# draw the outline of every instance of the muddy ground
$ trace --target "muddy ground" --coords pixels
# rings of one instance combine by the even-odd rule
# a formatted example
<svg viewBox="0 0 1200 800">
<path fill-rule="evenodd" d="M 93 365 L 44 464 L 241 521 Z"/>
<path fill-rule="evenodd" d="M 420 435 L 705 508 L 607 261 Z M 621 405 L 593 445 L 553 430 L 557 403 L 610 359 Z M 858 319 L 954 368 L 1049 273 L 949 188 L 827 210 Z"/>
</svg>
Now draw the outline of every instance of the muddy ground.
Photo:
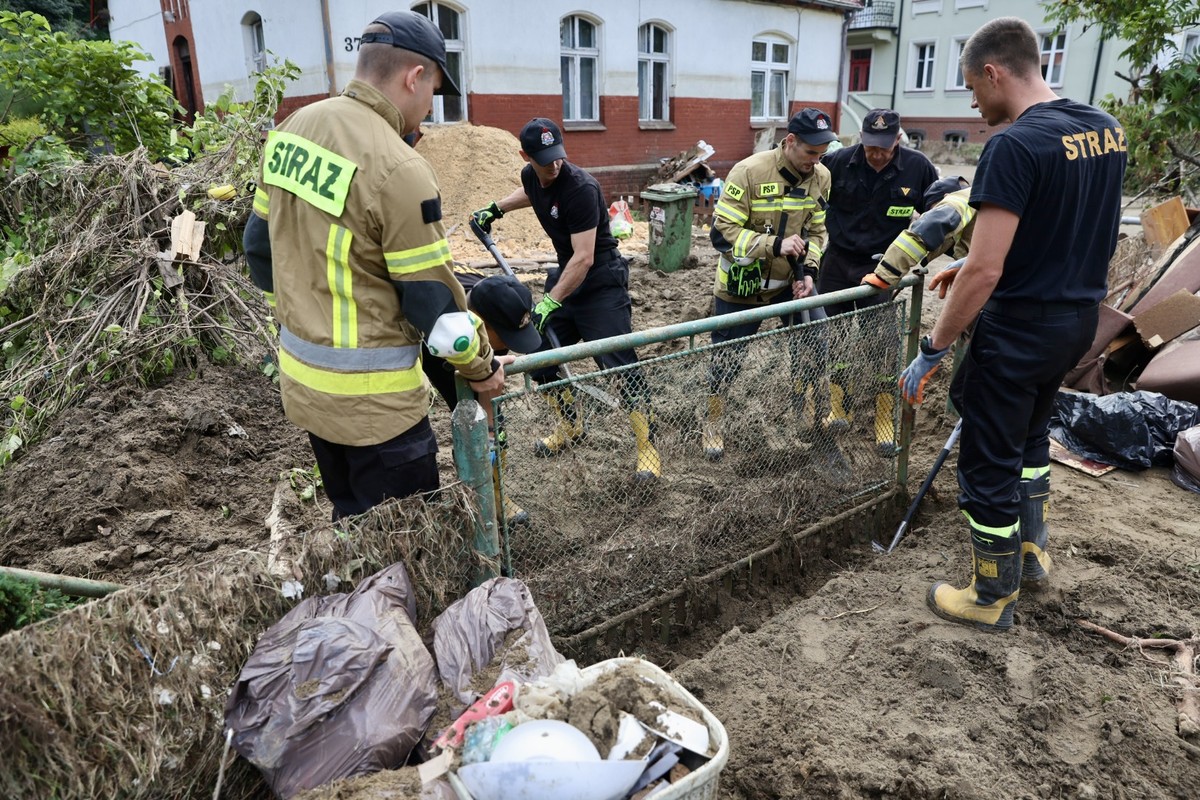
<svg viewBox="0 0 1200 800">
<path fill-rule="evenodd" d="M 1184 739 L 1176 731 L 1176 702 L 1182 694 L 1161 654 L 1128 651 L 1077 626 L 1081 617 L 1131 636 L 1187 639 L 1200 632 L 1200 497 L 1176 487 L 1162 468 L 1139 473 L 1116 471 L 1098 479 L 1055 463 L 1050 521 L 1054 573 L 1049 591 L 1022 594 L 1013 631 L 993 636 L 942 621 L 925 609 L 925 593 L 932 580 L 962 581 L 970 568 L 966 530 L 955 504 L 954 458 L 950 458 L 902 545 L 888 557 L 850 550 L 824 565 L 829 579 L 807 598 L 763 594 L 738 606 L 735 614 L 652 656 L 725 722 L 732 750 L 718 796 L 728 798 L 1186 798 L 1200 796 L 1200 739 Z M 282 417 L 277 388 L 256 369 L 203 366 L 195 375 L 143 390 L 97 395 L 60 418 L 51 434 L 0 473 L 0 564 L 131 583 L 171 567 L 266 545 L 264 523 L 277 481 L 291 479 L 302 493 L 313 461 L 305 437 Z M 635 328 L 678 322 L 705 309 L 711 278 L 708 266 L 661 275 L 646 266 L 644 222 L 625 249 L 632 257 Z M 918 486 L 950 430 L 942 378 L 918 420 L 910 490 Z M 314 524 L 327 518 L 330 507 L 320 494 L 295 514 Z M 515 248 L 510 258 L 536 260 L 538 254 Z"/>
</svg>

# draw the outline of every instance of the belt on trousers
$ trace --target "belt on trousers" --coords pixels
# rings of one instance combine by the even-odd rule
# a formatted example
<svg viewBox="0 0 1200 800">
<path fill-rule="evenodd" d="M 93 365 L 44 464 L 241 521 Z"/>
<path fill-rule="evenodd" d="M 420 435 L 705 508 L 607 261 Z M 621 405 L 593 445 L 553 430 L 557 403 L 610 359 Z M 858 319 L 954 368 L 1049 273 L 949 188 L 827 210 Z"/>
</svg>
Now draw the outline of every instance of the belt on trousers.
<svg viewBox="0 0 1200 800">
<path fill-rule="evenodd" d="M 1028 321 L 1042 319 L 1049 317 L 1073 314 L 1079 316 L 1095 308 L 1093 303 L 1047 302 L 1005 301 L 991 299 L 985 303 L 983 310 L 999 316 Z"/>
</svg>

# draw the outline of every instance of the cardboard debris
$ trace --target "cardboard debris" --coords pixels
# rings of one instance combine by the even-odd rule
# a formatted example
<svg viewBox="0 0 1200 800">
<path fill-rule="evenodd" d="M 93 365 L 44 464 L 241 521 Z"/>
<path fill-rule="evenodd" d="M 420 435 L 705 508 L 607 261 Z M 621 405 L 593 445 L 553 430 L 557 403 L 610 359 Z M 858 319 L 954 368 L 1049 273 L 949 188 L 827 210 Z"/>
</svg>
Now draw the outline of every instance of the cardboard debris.
<svg viewBox="0 0 1200 800">
<path fill-rule="evenodd" d="M 204 237 L 205 223 L 197 221 L 196 215 L 192 211 L 185 210 L 171 220 L 171 250 L 175 258 L 186 258 L 193 261 L 199 260 L 200 252 Z"/>
<path fill-rule="evenodd" d="M 1200 405 L 1200 339 L 1176 340 L 1155 355 L 1139 376 L 1135 385 L 1136 389 L 1160 393 L 1173 400 L 1190 402 Z"/>
<path fill-rule="evenodd" d="M 1156 256 L 1162 253 L 1180 236 L 1189 228 L 1189 219 L 1181 198 L 1176 196 L 1164 202 L 1143 211 L 1140 217 L 1145 238 Z"/>
<path fill-rule="evenodd" d="M 1200 298 L 1181 288 L 1178 292 L 1134 318 L 1134 324 L 1145 345 L 1152 349 L 1157 349 L 1184 333 L 1200 325 Z"/>
<path fill-rule="evenodd" d="M 1055 439 L 1050 438 L 1050 458 L 1054 461 L 1076 469 L 1092 476 L 1099 477 L 1115 470 L 1115 466 L 1106 464 L 1080 456 L 1070 451 Z"/>
</svg>

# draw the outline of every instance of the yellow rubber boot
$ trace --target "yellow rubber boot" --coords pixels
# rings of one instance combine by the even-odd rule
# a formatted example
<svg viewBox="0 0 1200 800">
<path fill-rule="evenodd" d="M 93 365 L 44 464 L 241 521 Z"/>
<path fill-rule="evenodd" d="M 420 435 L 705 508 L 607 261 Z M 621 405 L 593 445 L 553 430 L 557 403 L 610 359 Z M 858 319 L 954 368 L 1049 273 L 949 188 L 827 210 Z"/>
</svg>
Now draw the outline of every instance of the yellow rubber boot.
<svg viewBox="0 0 1200 800">
<path fill-rule="evenodd" d="M 875 422 L 874 424 L 877 450 L 883 457 L 891 457 L 895 455 L 896 444 L 894 418 L 894 396 L 889 393 L 878 393 L 876 397 Z"/>
<path fill-rule="evenodd" d="M 629 416 L 636 440 L 637 456 L 637 463 L 635 475 L 635 481 L 643 484 L 655 482 L 661 477 L 661 462 L 659 454 L 653 442 L 652 424 L 646 413 L 642 411 L 631 411 Z"/>
<path fill-rule="evenodd" d="M 1012 626 L 1013 612 L 1020 593 L 1021 569 L 1021 544 L 1019 534 L 1014 530 L 1012 536 L 990 538 L 973 535 L 973 576 L 970 584 L 962 589 L 955 589 L 946 582 L 935 582 L 928 592 L 927 603 L 935 614 L 945 619 L 992 632 L 1003 632 Z"/>
<path fill-rule="evenodd" d="M 707 396 L 707 416 L 701 430 L 702 444 L 705 458 L 711 461 L 719 461 L 723 456 L 724 449 L 723 444 L 722 423 L 725 407 L 724 397 L 716 394 Z"/>
<path fill-rule="evenodd" d="M 547 393 L 546 399 L 559 421 L 550 435 L 535 442 L 534 455 L 540 457 L 551 457 L 557 455 L 584 438 L 584 434 L 582 406 L 570 388 L 564 388 L 556 392 Z"/>
<path fill-rule="evenodd" d="M 502 498 L 500 483 L 500 475 L 506 464 L 506 453 L 503 449 L 497 452 L 497 461 L 493 466 L 493 483 L 497 506 L 497 511 L 507 526 L 524 525 L 530 523 L 530 515 L 505 493 Z"/>
<path fill-rule="evenodd" d="M 823 427 L 828 431 L 837 433 L 847 430 L 850 424 L 850 419 L 845 408 L 845 393 L 843 388 L 840 384 L 830 383 L 830 411 L 823 422 Z"/>
<path fill-rule="evenodd" d="M 797 381 L 794 385 L 794 389 L 792 397 L 793 408 L 797 414 L 801 429 L 810 429 L 815 425 L 816 413 L 813 395 L 814 389 L 803 381 Z"/>
</svg>

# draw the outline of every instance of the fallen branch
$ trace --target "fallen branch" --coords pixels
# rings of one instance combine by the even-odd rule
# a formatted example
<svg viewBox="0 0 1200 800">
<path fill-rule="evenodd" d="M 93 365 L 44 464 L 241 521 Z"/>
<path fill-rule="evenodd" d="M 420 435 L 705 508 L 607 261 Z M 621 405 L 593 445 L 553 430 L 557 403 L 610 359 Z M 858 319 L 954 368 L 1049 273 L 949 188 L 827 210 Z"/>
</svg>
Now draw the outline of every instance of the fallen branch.
<svg viewBox="0 0 1200 800">
<path fill-rule="evenodd" d="M 863 609 L 846 611 L 830 617 L 822 617 L 822 621 L 832 621 L 847 616 L 865 614 L 872 612 L 882 606 L 886 600 L 873 607 Z"/>
<path fill-rule="evenodd" d="M 1182 693 L 1178 703 L 1177 731 L 1184 738 L 1200 737 L 1200 684 L 1197 680 L 1197 662 L 1200 658 L 1200 637 L 1194 636 L 1188 640 L 1138 638 L 1128 637 L 1080 618 L 1076 623 L 1085 629 L 1101 635 L 1128 648 L 1136 649 L 1151 662 L 1177 671 L 1171 681 L 1182 688 Z M 1171 663 L 1165 664 L 1140 652 L 1144 649 L 1156 649 L 1172 653 Z"/>
</svg>

